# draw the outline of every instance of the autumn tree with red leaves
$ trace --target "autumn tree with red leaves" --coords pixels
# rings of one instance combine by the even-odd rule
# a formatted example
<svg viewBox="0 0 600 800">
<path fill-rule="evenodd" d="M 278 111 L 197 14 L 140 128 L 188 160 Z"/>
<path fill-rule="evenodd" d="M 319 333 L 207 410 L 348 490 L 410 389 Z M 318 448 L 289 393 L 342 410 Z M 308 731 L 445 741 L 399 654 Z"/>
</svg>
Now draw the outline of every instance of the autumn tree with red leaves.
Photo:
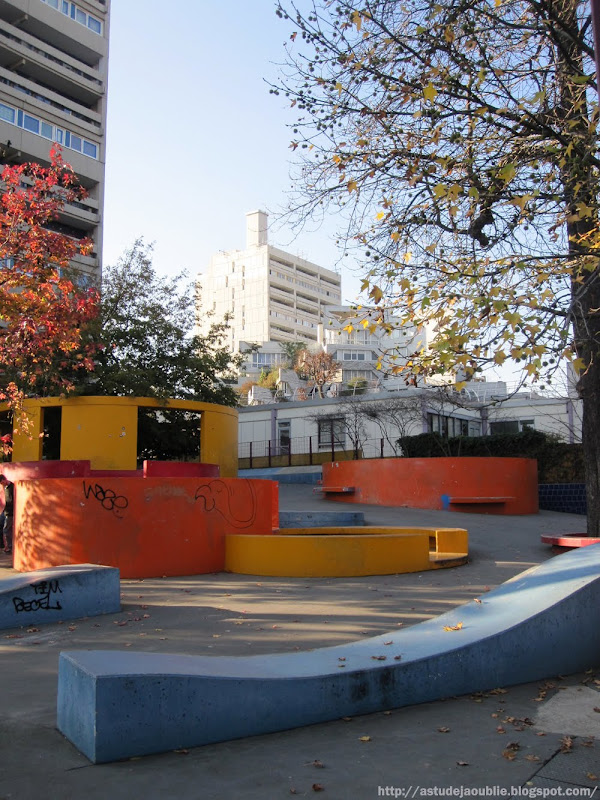
<svg viewBox="0 0 600 800">
<path fill-rule="evenodd" d="M 84 199 L 87 192 L 78 183 L 72 168 L 62 162 L 60 151 L 52 149 L 49 166 L 32 163 L 5 166 L 1 172 L 0 219 L 0 401 L 14 413 L 21 413 L 23 398 L 68 393 L 74 387 L 74 377 L 79 371 L 93 369 L 93 344 L 85 341 L 84 328 L 97 314 L 98 292 L 94 289 L 82 289 L 77 285 L 71 263 L 73 257 L 90 253 L 92 244 L 88 239 L 77 240 L 51 229 L 63 206 Z"/>
</svg>

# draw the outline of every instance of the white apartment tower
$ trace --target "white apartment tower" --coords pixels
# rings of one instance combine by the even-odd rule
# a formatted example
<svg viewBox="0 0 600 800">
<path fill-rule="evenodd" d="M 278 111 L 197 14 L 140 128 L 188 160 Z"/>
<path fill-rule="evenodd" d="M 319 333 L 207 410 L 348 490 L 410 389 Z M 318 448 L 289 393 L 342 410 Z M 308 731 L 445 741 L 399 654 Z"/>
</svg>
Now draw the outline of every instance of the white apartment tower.
<svg viewBox="0 0 600 800">
<path fill-rule="evenodd" d="M 84 280 L 96 284 L 100 282 L 102 247 L 102 224 L 105 160 L 106 113 L 110 0 L 0 0 L 0 164 L 32 161 L 48 165 L 52 143 L 60 144 L 65 162 L 70 163 L 89 196 L 83 203 L 66 206 L 55 225 L 57 230 L 77 238 L 90 237 L 95 245 L 89 257 L 79 257 L 73 262 Z"/>
<path fill-rule="evenodd" d="M 268 242 L 268 214 L 259 210 L 246 214 L 246 250 L 223 251 L 213 256 L 207 270 L 197 278 L 200 298 L 198 329 L 200 334 L 205 333 L 212 321 L 221 321 L 227 313 L 231 315 L 229 346 L 234 351 L 244 350 L 244 343 L 262 344 L 267 342 L 304 341 L 308 344 L 317 343 L 319 324 L 326 308 L 332 305 L 339 305 L 341 298 L 341 280 L 337 273 L 271 246 Z M 207 318 L 206 311 L 214 314 Z"/>
</svg>

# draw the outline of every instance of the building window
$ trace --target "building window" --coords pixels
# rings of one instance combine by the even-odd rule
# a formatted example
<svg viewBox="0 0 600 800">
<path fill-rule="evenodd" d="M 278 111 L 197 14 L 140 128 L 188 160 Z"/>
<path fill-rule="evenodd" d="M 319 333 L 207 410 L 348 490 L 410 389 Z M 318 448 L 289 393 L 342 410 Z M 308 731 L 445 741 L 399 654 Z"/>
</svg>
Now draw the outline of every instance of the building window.
<svg viewBox="0 0 600 800">
<path fill-rule="evenodd" d="M 74 3 L 67 0 L 51 0 L 41 0 L 41 1 L 79 23 L 98 35 L 102 35 L 102 25 L 101 21 L 92 15 L 88 14 Z"/>
<path fill-rule="evenodd" d="M 15 124 L 15 110 L 12 108 L 1 103 L 0 104 L 0 119 L 1 119 L 11 124 Z"/>
<path fill-rule="evenodd" d="M 528 430 L 533 430 L 535 427 L 533 419 L 525 419 L 523 420 L 506 420 L 490 422 L 490 432 L 492 435 L 497 434 L 516 434 Z"/>
<path fill-rule="evenodd" d="M 359 379 L 370 380 L 374 378 L 373 373 L 369 370 L 346 370 L 344 369 L 342 373 L 342 381 L 345 383 L 351 382 L 350 381 Z"/>
<path fill-rule="evenodd" d="M 428 429 L 430 433 L 437 433 L 443 437 L 450 438 L 460 436 L 479 435 L 480 431 L 480 424 L 479 431 L 475 434 L 475 427 L 472 421 L 441 414 L 427 413 L 428 425 Z"/>
<path fill-rule="evenodd" d="M 23 127 L 24 129 L 36 134 L 39 134 L 40 128 L 40 124 L 39 120 L 27 114 L 24 114 L 24 118 Z"/>
<path fill-rule="evenodd" d="M 95 33 L 101 35 L 102 31 L 102 22 L 91 15 L 88 15 L 87 27 Z"/>
<path fill-rule="evenodd" d="M 318 420 L 318 444 L 320 449 L 331 448 L 333 442 L 333 447 L 339 449 L 345 447 L 345 425 L 343 417 L 331 417 Z"/>
<path fill-rule="evenodd" d="M 285 359 L 285 353 L 271 353 L 253 352 L 251 358 L 252 367 L 256 368 L 268 366 L 271 366 L 282 363 Z"/>
<path fill-rule="evenodd" d="M 368 355 L 363 351 L 343 351 L 343 360 L 363 361 L 368 359 L 365 357 Z"/>
<path fill-rule="evenodd" d="M 278 426 L 278 454 L 290 454 L 291 436 L 291 420 L 286 420 L 284 421 L 278 421 L 277 428 Z"/>
<path fill-rule="evenodd" d="M 3 103 L 0 103 L 0 119 L 35 134 L 54 141 L 60 144 L 64 144 L 68 148 L 80 152 L 89 157 L 97 159 L 97 145 L 70 132 L 54 126 L 42 119 L 15 109 Z"/>
</svg>

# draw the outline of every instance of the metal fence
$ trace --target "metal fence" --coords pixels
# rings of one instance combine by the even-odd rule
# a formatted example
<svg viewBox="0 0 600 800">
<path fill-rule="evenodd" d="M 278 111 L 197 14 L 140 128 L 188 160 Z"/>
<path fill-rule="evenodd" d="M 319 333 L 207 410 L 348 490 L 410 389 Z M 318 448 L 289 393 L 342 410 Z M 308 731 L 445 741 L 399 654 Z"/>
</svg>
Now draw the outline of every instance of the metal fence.
<svg viewBox="0 0 600 800">
<path fill-rule="evenodd" d="M 403 455 L 400 449 L 394 442 L 381 438 L 367 439 L 354 443 L 333 436 L 326 440 L 315 436 L 295 437 L 283 441 L 269 440 L 240 443 L 237 450 L 241 468 L 249 468 L 279 466 L 315 465 L 331 461 L 372 458 L 380 458 Z"/>
</svg>

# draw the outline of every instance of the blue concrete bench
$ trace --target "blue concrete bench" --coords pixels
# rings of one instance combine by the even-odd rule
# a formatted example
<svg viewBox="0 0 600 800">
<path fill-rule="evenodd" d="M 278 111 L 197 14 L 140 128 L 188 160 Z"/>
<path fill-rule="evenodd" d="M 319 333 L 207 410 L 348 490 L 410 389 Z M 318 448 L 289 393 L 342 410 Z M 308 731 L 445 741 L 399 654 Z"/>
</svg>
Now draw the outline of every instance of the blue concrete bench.
<svg viewBox="0 0 600 800">
<path fill-rule="evenodd" d="M 120 577 L 118 568 L 87 564 L 49 568 L 0 578 L 0 628 L 13 628 L 116 612 L 120 610 Z"/>
<path fill-rule="evenodd" d="M 321 493 L 325 494 L 332 493 L 339 493 L 352 494 L 356 492 L 356 488 L 352 486 L 320 486 L 312 490 L 316 493 Z"/>
<path fill-rule="evenodd" d="M 481 598 L 438 617 L 403 630 L 344 645 L 304 652 L 244 657 L 210 657 L 112 651 L 80 651 L 60 653 L 57 728 L 92 761 L 98 763 L 271 732 L 515 684 L 581 671 L 597 664 L 600 651 L 600 629 L 595 611 L 600 601 L 600 545 L 591 545 L 552 559 L 516 577 Z"/>
<path fill-rule="evenodd" d="M 365 526 L 364 512 L 328 511 L 279 511 L 279 524 L 280 528 L 335 527 L 360 526 Z"/>
</svg>

